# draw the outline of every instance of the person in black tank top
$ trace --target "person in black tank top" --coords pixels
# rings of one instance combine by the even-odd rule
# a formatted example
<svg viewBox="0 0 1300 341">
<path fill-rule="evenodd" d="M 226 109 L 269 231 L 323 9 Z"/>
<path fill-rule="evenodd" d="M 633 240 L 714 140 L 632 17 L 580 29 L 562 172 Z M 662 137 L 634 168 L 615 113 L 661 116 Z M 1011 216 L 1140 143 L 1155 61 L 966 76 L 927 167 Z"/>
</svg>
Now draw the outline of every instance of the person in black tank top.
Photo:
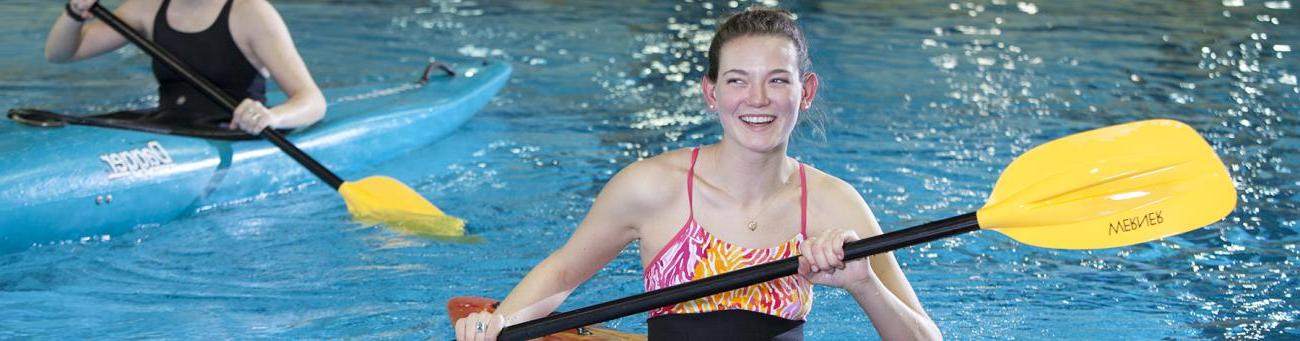
<svg viewBox="0 0 1300 341">
<path fill-rule="evenodd" d="M 293 44 L 287 28 L 274 8 L 264 0 L 127 0 L 113 12 L 135 30 L 143 33 L 232 97 L 243 100 L 233 113 L 225 111 L 165 65 L 154 60 L 152 69 L 158 82 L 159 106 L 148 116 L 152 120 L 168 124 L 218 128 L 240 129 L 255 135 L 265 128 L 289 129 L 310 125 L 323 117 L 326 107 L 324 99 Z M 77 61 L 111 51 L 126 44 L 126 40 L 90 15 L 89 10 L 96 0 L 71 0 L 51 30 L 46 47 L 46 59 L 53 62 Z M 265 107 L 267 75 L 275 79 L 289 99 L 271 108 Z"/>
<path fill-rule="evenodd" d="M 204 30 L 192 33 L 176 31 L 168 22 L 166 13 L 171 1 L 163 0 L 154 20 L 153 31 L 153 41 L 189 65 L 200 74 L 233 98 L 246 98 L 265 103 L 265 79 L 240 51 L 229 30 L 229 15 L 233 0 L 226 1 L 215 21 Z M 169 67 L 155 59 L 152 63 L 152 70 L 159 84 L 159 114 L 166 119 L 187 122 L 218 122 L 231 120 L 231 114 L 202 94 Z"/>
</svg>

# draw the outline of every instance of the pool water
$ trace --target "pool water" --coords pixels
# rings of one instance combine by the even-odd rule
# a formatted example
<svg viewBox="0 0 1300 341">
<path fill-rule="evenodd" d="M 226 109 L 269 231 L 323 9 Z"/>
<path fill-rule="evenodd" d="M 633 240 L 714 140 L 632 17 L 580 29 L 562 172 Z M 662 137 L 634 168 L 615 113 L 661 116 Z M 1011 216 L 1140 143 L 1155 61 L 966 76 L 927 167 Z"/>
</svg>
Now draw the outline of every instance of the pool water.
<svg viewBox="0 0 1300 341">
<path fill-rule="evenodd" d="M 1281 1 L 984 1 L 922 1 L 864 4 L 854 0 L 778 4 L 799 13 L 822 84 L 815 115 L 797 131 L 790 153 L 858 187 L 888 232 L 980 208 L 1003 166 L 1031 147 L 1074 132 L 1146 118 L 1175 118 L 1195 126 L 1221 154 L 1239 187 L 1239 207 L 1223 222 L 1157 242 L 1102 251 L 1058 251 L 1024 246 L 993 232 L 968 234 L 894 252 L 925 307 L 947 337 L 958 339 L 1300 339 L 1300 282 L 1296 278 L 1300 239 L 1300 120 L 1299 3 Z M 511 61 L 516 73 L 504 92 L 456 134 L 406 156 L 344 178 L 383 174 L 397 177 L 449 212 L 469 220 L 470 241 L 431 240 L 352 224 L 336 193 L 319 183 L 269 190 L 270 195 L 201 207 L 178 221 L 142 226 L 107 240 L 69 241 L 0 256 L 0 338 L 87 339 L 161 338 L 452 339 L 444 309 L 446 299 L 460 294 L 502 297 L 537 262 L 563 243 L 608 178 L 628 163 L 663 151 L 715 142 L 721 127 L 705 111 L 697 89 L 709 36 L 721 15 L 749 2 L 651 1 L 448 1 L 276 1 L 315 77 L 323 87 L 373 83 L 396 77 L 412 77 L 430 56 L 481 56 Z M 44 36 L 61 7 L 49 1 L 13 0 L 0 3 L 0 106 L 91 112 L 151 105 L 156 99 L 146 56 L 131 48 L 70 66 L 43 62 Z M 806 328 L 808 339 L 878 339 L 866 316 L 844 292 L 822 288 Z M 572 309 L 641 292 L 640 264 L 632 247 L 573 294 L 561 309 Z M 644 314 L 610 322 L 618 329 L 644 332 Z"/>
</svg>

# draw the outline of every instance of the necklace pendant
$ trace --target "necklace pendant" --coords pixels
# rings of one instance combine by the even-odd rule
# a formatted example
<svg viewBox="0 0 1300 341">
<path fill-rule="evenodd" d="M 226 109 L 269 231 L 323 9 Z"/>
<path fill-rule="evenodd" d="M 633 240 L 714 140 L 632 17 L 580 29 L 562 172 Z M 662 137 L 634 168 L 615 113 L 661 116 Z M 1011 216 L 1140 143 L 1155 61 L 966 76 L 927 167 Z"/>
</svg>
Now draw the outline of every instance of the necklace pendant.
<svg viewBox="0 0 1300 341">
<path fill-rule="evenodd" d="M 754 231 L 757 229 L 758 225 L 756 221 L 752 220 L 750 220 L 747 225 L 747 226 L 750 231 Z"/>
</svg>

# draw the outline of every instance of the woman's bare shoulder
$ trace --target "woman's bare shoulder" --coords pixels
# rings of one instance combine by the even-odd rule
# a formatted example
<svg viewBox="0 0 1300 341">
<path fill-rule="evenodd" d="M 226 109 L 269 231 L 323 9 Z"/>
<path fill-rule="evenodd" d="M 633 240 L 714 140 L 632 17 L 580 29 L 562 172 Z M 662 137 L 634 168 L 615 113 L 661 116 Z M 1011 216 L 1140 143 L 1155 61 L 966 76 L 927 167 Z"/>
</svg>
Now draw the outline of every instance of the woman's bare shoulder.
<svg viewBox="0 0 1300 341">
<path fill-rule="evenodd" d="M 155 10 L 158 9 L 162 2 L 162 0 L 128 0 L 122 2 L 119 8 L 130 8 L 134 10 L 144 8 L 142 9 L 147 9 L 151 8 Z"/>
<path fill-rule="evenodd" d="M 667 152 L 634 162 L 624 169 L 636 172 L 669 173 L 680 172 L 684 175 L 689 169 L 692 149 L 684 148 Z"/>
<path fill-rule="evenodd" d="M 652 208 L 671 203 L 680 192 L 684 192 L 687 171 L 689 170 L 691 149 L 679 149 L 634 162 L 620 170 L 610 181 L 606 186 L 605 191 L 618 193 L 620 197 L 636 201 L 643 208 Z"/>
<path fill-rule="evenodd" d="M 863 233 L 868 233 L 863 237 L 879 234 L 880 229 L 870 208 L 858 190 L 851 184 L 835 176 L 810 166 L 804 165 L 809 189 L 809 201 L 810 217 L 820 217 L 822 224 L 828 226 L 850 227 Z"/>
<path fill-rule="evenodd" d="M 139 29 L 148 24 L 152 24 L 153 20 L 161 6 L 162 0 L 129 0 L 121 3 L 121 5 L 113 10 L 114 14 L 124 21 L 140 26 L 135 28 Z"/>
<path fill-rule="evenodd" d="M 269 1 L 267 0 L 232 0 L 231 9 L 233 11 L 244 11 L 251 10 L 264 11 L 269 9 L 274 10 Z"/>
<path fill-rule="evenodd" d="M 275 28 L 279 28 L 284 25 L 283 20 L 277 10 L 266 0 L 232 0 L 230 18 L 238 24 L 250 26 L 258 31 Z"/>
<path fill-rule="evenodd" d="M 835 199 L 856 198 L 860 198 L 856 189 L 849 183 L 833 175 L 827 173 L 810 165 L 805 164 L 805 172 L 810 190 L 815 190 L 819 192 L 819 196 L 823 195 L 835 197 Z"/>
</svg>

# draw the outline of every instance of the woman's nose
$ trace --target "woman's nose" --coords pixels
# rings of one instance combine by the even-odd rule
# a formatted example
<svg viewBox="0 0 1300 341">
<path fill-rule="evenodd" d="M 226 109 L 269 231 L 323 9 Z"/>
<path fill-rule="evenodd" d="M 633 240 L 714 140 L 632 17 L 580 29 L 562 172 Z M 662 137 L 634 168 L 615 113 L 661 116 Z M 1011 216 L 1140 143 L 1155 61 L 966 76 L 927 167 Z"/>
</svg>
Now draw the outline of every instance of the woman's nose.
<svg viewBox="0 0 1300 341">
<path fill-rule="evenodd" d="M 755 107 L 762 107 L 766 106 L 770 104 L 770 100 L 766 93 L 765 87 L 761 86 L 751 86 L 749 90 L 748 95 L 746 99 L 746 104 Z"/>
</svg>

